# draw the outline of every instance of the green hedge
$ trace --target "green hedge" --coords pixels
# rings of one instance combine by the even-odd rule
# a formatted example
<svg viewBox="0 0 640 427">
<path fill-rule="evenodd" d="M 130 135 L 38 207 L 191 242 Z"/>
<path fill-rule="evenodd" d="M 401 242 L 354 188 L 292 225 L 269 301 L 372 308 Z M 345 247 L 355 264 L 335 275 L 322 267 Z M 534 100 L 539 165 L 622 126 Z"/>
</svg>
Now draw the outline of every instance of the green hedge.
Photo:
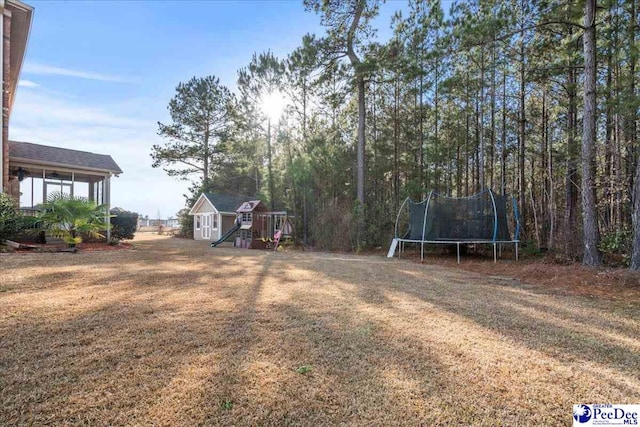
<svg viewBox="0 0 640 427">
<path fill-rule="evenodd" d="M 0 193 L 0 243 L 14 235 L 22 227 L 22 216 L 18 209 L 18 207 L 11 197 L 10 197 L 5 193 Z"/>
<path fill-rule="evenodd" d="M 116 239 L 123 240 L 134 239 L 134 234 L 137 228 L 138 217 L 138 213 L 117 209 L 111 209 L 111 215 L 115 215 L 111 219 L 112 228 L 111 229 L 111 237 Z"/>
</svg>

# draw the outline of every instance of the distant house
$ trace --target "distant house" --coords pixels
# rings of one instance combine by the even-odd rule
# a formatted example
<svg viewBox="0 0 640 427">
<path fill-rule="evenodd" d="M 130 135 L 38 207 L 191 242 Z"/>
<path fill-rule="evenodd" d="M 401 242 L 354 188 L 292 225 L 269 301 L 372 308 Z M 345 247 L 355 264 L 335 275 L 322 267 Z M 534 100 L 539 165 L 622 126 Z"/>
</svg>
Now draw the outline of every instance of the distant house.
<svg viewBox="0 0 640 427">
<path fill-rule="evenodd" d="M 150 225 L 150 220 L 147 215 L 146 217 L 139 216 L 138 221 L 138 229 L 142 228 L 143 227 L 149 227 Z"/>
<path fill-rule="evenodd" d="M 138 222 L 138 229 L 145 227 L 158 227 L 160 226 L 170 228 L 177 228 L 180 226 L 178 218 L 171 217 L 167 219 L 151 219 L 147 217 L 139 217 Z"/>
<path fill-rule="evenodd" d="M 234 226 L 237 215 L 236 210 L 245 202 L 254 198 L 249 197 L 234 195 L 207 193 L 203 193 L 194 204 L 188 214 L 194 216 L 194 239 L 199 240 L 216 241 Z"/>
<path fill-rule="evenodd" d="M 176 228 L 180 226 L 180 222 L 179 218 L 177 218 L 169 217 L 166 221 L 166 226 L 172 228 Z"/>
</svg>

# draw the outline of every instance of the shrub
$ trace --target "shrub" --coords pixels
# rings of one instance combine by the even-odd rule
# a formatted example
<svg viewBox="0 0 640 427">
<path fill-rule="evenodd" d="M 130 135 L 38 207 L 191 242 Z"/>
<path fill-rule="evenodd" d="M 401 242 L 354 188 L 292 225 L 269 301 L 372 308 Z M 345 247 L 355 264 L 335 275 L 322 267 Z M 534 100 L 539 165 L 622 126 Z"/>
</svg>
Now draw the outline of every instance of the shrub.
<svg viewBox="0 0 640 427">
<path fill-rule="evenodd" d="M 134 234 L 137 228 L 137 225 L 139 214 L 117 208 L 110 211 L 113 216 L 111 219 L 112 230 L 111 228 L 111 237 L 116 239 L 123 240 L 132 239 L 134 238 Z"/>
<path fill-rule="evenodd" d="M 603 234 L 599 247 L 602 252 L 620 254 L 630 253 L 632 242 L 632 230 L 625 228 L 622 229 Z"/>
<path fill-rule="evenodd" d="M 627 266 L 629 265 L 630 257 L 632 250 L 632 244 L 633 234 L 631 229 L 627 228 L 623 228 L 623 229 L 611 231 L 603 234 L 599 246 L 600 251 L 605 255 L 613 254 L 615 259 L 615 257 L 621 257 L 622 265 Z"/>
<path fill-rule="evenodd" d="M 52 236 L 62 238 L 71 248 L 82 241 L 82 235 L 87 235 L 91 237 L 105 237 L 99 232 L 108 229 L 109 225 L 105 220 L 105 205 L 95 205 L 95 203 L 84 198 L 71 196 L 62 193 L 58 193 L 51 196 L 46 203 L 42 204 L 42 210 L 38 218 L 41 222 L 43 228 L 49 232 Z"/>
<path fill-rule="evenodd" d="M 11 237 L 13 235 L 21 228 L 22 220 L 22 216 L 18 209 L 17 205 L 10 196 L 5 193 L 0 193 L 0 243 Z"/>
<path fill-rule="evenodd" d="M 179 222 L 180 224 L 179 237 L 188 238 L 193 239 L 194 217 L 188 214 L 189 210 L 187 209 L 182 209 L 178 214 Z"/>
</svg>

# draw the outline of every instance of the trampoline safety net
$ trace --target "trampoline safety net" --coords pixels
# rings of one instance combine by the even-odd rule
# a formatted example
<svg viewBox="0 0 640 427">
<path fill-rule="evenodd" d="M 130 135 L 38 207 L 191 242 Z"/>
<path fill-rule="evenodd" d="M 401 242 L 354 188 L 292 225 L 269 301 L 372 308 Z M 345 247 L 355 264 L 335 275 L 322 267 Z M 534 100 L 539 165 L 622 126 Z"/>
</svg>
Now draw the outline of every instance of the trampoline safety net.
<svg viewBox="0 0 640 427">
<path fill-rule="evenodd" d="M 404 221 L 408 220 L 408 231 L 405 224 L 403 232 L 398 228 L 401 217 L 400 212 L 396 224 L 396 238 L 420 241 L 511 241 L 507 211 L 508 196 L 499 196 L 489 189 L 473 196 L 462 198 L 447 197 L 434 192 L 430 193 L 426 200 L 415 202 L 409 199 L 405 200 L 408 210 L 404 217 Z M 517 212 L 514 212 L 515 220 L 514 240 L 518 239 Z"/>
</svg>

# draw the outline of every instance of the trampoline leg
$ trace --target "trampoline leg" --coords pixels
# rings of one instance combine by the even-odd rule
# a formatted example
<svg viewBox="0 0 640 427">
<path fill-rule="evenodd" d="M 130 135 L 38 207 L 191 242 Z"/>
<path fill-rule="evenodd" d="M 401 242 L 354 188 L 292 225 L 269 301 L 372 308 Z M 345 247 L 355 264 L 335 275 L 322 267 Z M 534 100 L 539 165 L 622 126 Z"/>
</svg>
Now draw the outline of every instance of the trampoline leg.
<svg viewBox="0 0 640 427">
<path fill-rule="evenodd" d="M 424 242 L 422 242 L 421 245 L 421 261 L 423 261 L 424 257 Z"/>
<path fill-rule="evenodd" d="M 459 265 L 460 261 L 460 243 L 458 242 L 456 243 L 457 247 L 457 262 Z"/>
<path fill-rule="evenodd" d="M 518 242 L 515 242 L 515 258 L 517 262 L 518 260 Z"/>
<path fill-rule="evenodd" d="M 493 245 L 494 259 L 494 263 L 497 263 L 497 246 L 495 242 Z"/>
</svg>

